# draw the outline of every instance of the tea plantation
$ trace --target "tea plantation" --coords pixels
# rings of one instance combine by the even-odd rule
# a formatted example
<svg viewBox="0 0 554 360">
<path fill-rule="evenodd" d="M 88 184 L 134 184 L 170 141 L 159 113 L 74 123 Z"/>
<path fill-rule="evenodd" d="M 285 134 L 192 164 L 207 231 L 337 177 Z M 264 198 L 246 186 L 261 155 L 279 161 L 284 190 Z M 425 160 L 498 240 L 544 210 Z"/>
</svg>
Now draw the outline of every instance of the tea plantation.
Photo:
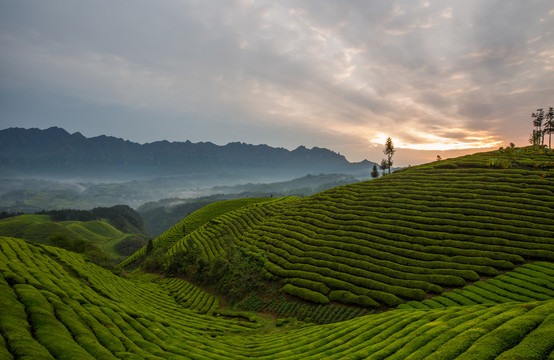
<svg viewBox="0 0 554 360">
<path fill-rule="evenodd" d="M 0 237 L 0 359 L 419 359 L 554 359 L 554 176 L 533 166 L 550 158 L 527 148 L 512 166 L 489 167 L 490 152 L 408 168 L 376 180 L 339 187 L 306 198 L 252 199 L 243 203 L 215 204 L 191 215 L 155 240 L 152 254 L 140 253 L 120 265 L 138 267 L 152 256 L 168 261 L 157 274 L 135 271 L 124 278 L 84 260 L 80 254 L 11 237 Z M 171 278 L 171 259 L 195 259 L 194 269 L 215 267 L 238 252 L 247 259 L 261 263 L 265 281 L 278 287 L 276 291 L 249 293 L 231 308 L 215 288 L 200 288 L 185 274 Z"/>
<path fill-rule="evenodd" d="M 55 248 L 6 237 L 0 239 L 0 332 L 0 358 L 5 359 L 160 359 L 167 358 L 200 359 L 364 359 L 450 359 L 457 358 L 480 359 L 545 359 L 552 356 L 554 345 L 554 300 L 515 302 L 515 301 L 424 309 L 397 309 L 326 325 L 307 324 L 277 332 L 272 331 L 262 322 L 241 321 L 226 314 L 220 314 L 214 304 L 200 306 L 182 303 L 181 292 L 172 292 L 174 280 L 149 282 L 145 277 L 130 280 L 119 277 L 104 269 L 83 261 L 79 255 Z M 552 290 L 554 283 L 551 277 L 543 277 L 542 285 Z M 207 307 L 213 315 L 202 315 Z M 194 287 L 183 282 L 178 287 Z"/>
<path fill-rule="evenodd" d="M 528 150 L 519 159 L 520 166 L 505 169 L 488 167 L 487 160 L 495 154 L 484 153 L 408 168 L 376 180 L 338 187 L 306 198 L 284 198 L 237 209 L 224 214 L 188 233 L 170 247 L 168 253 L 196 251 L 208 261 L 224 256 L 229 247 L 240 247 L 263 257 L 265 269 L 281 279 L 284 284 L 282 290 L 292 296 L 324 305 L 330 301 L 365 307 L 393 307 L 408 301 L 419 301 L 450 288 L 460 288 L 483 277 L 493 277 L 528 262 L 540 260 L 554 262 L 554 178 L 534 168 L 533 164 L 548 157 Z"/>
</svg>

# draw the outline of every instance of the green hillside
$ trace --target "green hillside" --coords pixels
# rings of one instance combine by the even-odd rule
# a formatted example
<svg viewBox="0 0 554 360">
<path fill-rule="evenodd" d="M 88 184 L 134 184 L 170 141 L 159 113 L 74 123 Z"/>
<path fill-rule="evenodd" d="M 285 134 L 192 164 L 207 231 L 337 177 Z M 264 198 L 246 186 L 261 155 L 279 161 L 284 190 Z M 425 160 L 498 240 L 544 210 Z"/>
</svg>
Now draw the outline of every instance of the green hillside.
<svg viewBox="0 0 554 360">
<path fill-rule="evenodd" d="M 0 236 L 14 237 L 33 241 L 38 243 L 47 244 L 52 236 L 63 235 L 72 240 L 83 239 L 91 242 L 104 250 L 111 256 L 115 258 L 122 256 L 113 249 L 116 243 L 128 237 L 131 234 L 126 234 L 115 228 L 107 222 L 97 220 L 87 221 L 68 221 L 56 222 L 51 220 L 51 216 L 47 215 L 30 215 L 26 214 L 0 220 Z"/>
<path fill-rule="evenodd" d="M 83 260 L 80 255 L 60 249 L 9 238 L 1 237 L 0 245 L 0 359 L 166 359 L 384 359 L 546 359 L 554 357 L 554 300 L 459 306 L 430 309 L 398 309 L 327 325 L 296 324 L 292 327 L 274 328 L 268 320 L 252 319 L 259 322 L 240 320 L 228 313 L 220 313 L 211 303 L 212 315 L 204 315 L 194 307 L 183 306 L 184 292 L 170 290 L 189 286 L 172 279 L 164 283 L 149 282 L 147 276 L 125 279 Z"/>
<path fill-rule="evenodd" d="M 485 281 L 478 281 L 461 289 L 455 289 L 452 291 L 446 292 L 439 296 L 417 302 L 412 301 L 398 306 L 398 308 L 430 309 L 443 307 L 480 304 L 494 304 L 517 301 L 522 302 L 541 300 L 549 300 L 554 298 L 554 264 L 546 262 L 536 262 L 532 264 L 526 264 L 514 270 Z"/>
<path fill-rule="evenodd" d="M 48 237 L 54 233 L 67 233 L 67 231 L 63 225 L 51 222 L 50 216 L 46 215 L 26 215 L 28 214 L 2 219 L 0 221 L 0 235 L 27 239 L 38 242 L 45 242 Z"/>
<path fill-rule="evenodd" d="M 210 262 L 225 257 L 230 248 L 237 247 L 261 256 L 266 270 L 280 279 L 283 292 L 297 298 L 323 304 L 331 302 L 369 307 L 393 307 L 408 301 L 419 301 L 452 288 L 460 288 L 483 277 L 492 277 L 530 261 L 554 261 L 554 178 L 533 165 L 548 161 L 549 157 L 525 147 L 509 168 L 490 166 L 491 160 L 500 156 L 494 153 L 484 153 L 408 168 L 376 180 L 338 187 L 306 198 L 286 198 L 228 212 L 187 233 L 169 249 L 168 254 L 197 252 L 201 261 Z"/>
</svg>

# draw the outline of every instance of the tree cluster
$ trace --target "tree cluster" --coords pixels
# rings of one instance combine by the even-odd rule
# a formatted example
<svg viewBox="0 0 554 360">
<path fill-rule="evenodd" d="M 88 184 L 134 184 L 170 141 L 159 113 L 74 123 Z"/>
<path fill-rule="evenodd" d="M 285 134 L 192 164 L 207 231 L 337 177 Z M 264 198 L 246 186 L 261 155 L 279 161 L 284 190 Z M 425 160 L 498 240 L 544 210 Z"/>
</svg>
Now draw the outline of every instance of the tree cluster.
<svg viewBox="0 0 554 360">
<path fill-rule="evenodd" d="M 183 277 L 199 286 L 213 289 L 232 303 L 239 301 L 254 292 L 266 292 L 270 286 L 268 280 L 272 277 L 264 268 L 264 260 L 258 255 L 236 247 L 228 247 L 224 255 L 213 258 L 208 258 L 201 254 L 200 250 L 192 241 L 186 251 L 178 251 L 172 255 L 164 254 L 154 254 L 143 261 L 142 268 L 151 272 L 162 271 L 166 276 Z"/>
<path fill-rule="evenodd" d="M 540 146 L 544 145 L 544 139 L 546 134 L 550 135 L 549 136 L 549 140 L 548 145 L 551 149 L 551 136 L 554 131 L 554 108 L 549 106 L 549 110 L 546 112 L 542 108 L 531 114 L 531 116 L 533 119 L 533 125 L 534 129 L 529 140 L 532 145 L 536 146 Z"/>
<path fill-rule="evenodd" d="M 12 217 L 16 216 L 23 215 L 23 212 L 11 212 L 3 211 L 1 212 L 0 213 L 0 219 L 3 219 Z"/>
<path fill-rule="evenodd" d="M 120 255 L 125 256 L 129 256 L 131 255 L 143 247 L 143 246 L 151 243 L 151 239 L 149 240 L 145 235 L 139 234 L 135 234 L 126 237 L 126 238 L 120 241 L 114 245 L 114 250 Z"/>
</svg>

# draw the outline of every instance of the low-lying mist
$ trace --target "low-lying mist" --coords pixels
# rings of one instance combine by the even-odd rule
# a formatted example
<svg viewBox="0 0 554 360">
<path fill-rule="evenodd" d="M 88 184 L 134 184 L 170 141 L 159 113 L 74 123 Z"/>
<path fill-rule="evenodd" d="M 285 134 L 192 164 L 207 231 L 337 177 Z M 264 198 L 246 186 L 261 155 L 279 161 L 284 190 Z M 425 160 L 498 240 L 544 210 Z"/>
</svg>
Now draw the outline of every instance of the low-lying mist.
<svg viewBox="0 0 554 360">
<path fill-rule="evenodd" d="M 187 175 L 180 176 L 116 182 L 108 179 L 102 182 L 94 181 L 77 181 L 68 178 L 48 179 L 0 179 L 0 211 L 31 213 L 44 210 L 63 209 L 89 209 L 100 206 L 111 206 L 119 204 L 126 204 L 136 209 L 147 203 L 157 202 L 163 199 L 171 199 L 161 204 L 165 207 L 181 204 L 187 199 L 223 195 L 237 194 L 243 197 L 252 196 L 280 196 L 287 195 L 306 196 L 332 187 L 362 180 L 366 178 L 341 174 L 311 175 L 295 178 L 290 174 L 288 180 L 285 175 L 276 177 L 223 174 L 213 176 Z"/>
</svg>

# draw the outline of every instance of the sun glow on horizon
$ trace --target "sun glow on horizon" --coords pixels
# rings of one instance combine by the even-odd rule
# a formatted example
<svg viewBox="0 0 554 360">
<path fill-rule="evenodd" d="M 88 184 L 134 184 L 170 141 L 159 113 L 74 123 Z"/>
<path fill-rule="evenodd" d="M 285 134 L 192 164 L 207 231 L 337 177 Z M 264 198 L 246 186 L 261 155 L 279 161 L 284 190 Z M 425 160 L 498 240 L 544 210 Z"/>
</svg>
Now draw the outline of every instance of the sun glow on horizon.
<svg viewBox="0 0 554 360">
<path fill-rule="evenodd" d="M 498 147 L 503 142 L 489 135 L 477 133 L 459 129 L 451 129 L 452 132 L 456 131 L 468 134 L 460 139 L 455 138 L 443 137 L 431 134 L 415 131 L 404 132 L 412 139 L 407 139 L 400 134 L 397 137 L 384 134 L 385 133 L 378 133 L 369 141 L 373 144 L 381 146 L 385 143 L 386 139 L 390 136 L 396 148 L 401 149 L 432 151 L 465 150 L 463 149 L 481 149 Z"/>
</svg>

